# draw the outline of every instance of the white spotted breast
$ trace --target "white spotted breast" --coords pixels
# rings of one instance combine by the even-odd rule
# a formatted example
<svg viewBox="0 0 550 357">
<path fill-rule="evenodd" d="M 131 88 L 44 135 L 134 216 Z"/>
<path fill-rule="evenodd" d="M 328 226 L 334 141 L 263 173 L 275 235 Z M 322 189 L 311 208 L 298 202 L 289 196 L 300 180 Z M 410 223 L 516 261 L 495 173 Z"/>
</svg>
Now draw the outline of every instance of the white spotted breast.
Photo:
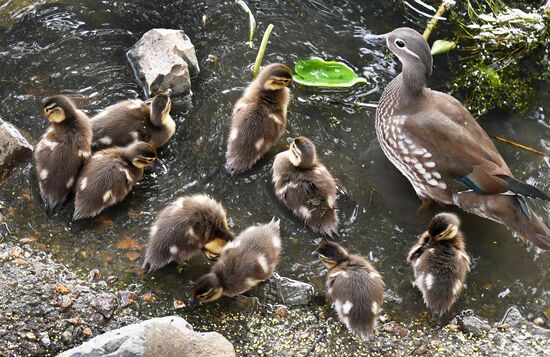
<svg viewBox="0 0 550 357">
<path fill-rule="evenodd" d="M 442 176 L 437 170 L 436 164 L 432 159 L 432 154 L 427 149 L 410 137 L 404 129 L 404 123 L 408 116 L 402 115 L 396 115 L 395 110 L 399 105 L 399 87 L 401 78 L 398 76 L 388 84 L 380 100 L 376 113 L 376 122 L 375 124 L 377 136 L 383 151 L 386 156 L 399 171 L 409 180 L 419 197 L 424 198 L 430 198 L 429 190 L 432 188 L 447 189 L 447 185 L 441 180 Z"/>
</svg>

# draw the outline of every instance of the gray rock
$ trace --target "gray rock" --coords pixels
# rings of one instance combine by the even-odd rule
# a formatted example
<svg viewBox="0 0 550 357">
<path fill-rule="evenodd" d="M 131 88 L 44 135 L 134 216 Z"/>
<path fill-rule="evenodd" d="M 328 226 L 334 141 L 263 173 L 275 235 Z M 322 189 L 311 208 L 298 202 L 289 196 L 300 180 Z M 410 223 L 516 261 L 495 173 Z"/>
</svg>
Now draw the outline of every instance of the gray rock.
<svg viewBox="0 0 550 357">
<path fill-rule="evenodd" d="M 217 332 L 210 332 L 204 333 L 194 332 L 192 326 L 183 319 L 177 316 L 169 316 L 147 320 L 105 333 L 92 339 L 81 345 L 58 355 L 60 357 L 114 356 L 199 356 L 236 356 L 235 351 L 231 343 Z"/>
<path fill-rule="evenodd" d="M 487 334 L 491 329 L 489 324 L 483 320 L 475 316 L 458 316 L 457 321 L 459 326 L 463 332 L 471 334 L 476 337 L 481 337 Z"/>
<path fill-rule="evenodd" d="M 506 313 L 501 323 L 506 323 L 513 327 L 520 329 L 524 329 L 532 334 L 541 336 L 550 339 L 550 330 L 536 325 L 530 321 L 526 319 L 516 307 L 510 307 Z"/>
<path fill-rule="evenodd" d="M 97 296 L 90 304 L 94 309 L 107 319 L 111 317 L 114 310 L 117 306 L 117 301 L 116 296 L 110 293 L 102 293 Z"/>
<path fill-rule="evenodd" d="M 264 287 L 264 291 L 269 300 L 277 300 L 271 302 L 280 303 L 288 306 L 299 305 L 308 305 L 311 301 L 314 295 L 314 287 L 310 284 L 302 282 L 281 276 L 276 273 L 274 273 L 272 278 L 267 281 Z"/>
<path fill-rule="evenodd" d="M 33 151 L 33 147 L 28 142 L 14 126 L 0 118 L 0 179 L 6 177 L 10 168 L 21 161 Z"/>
<path fill-rule="evenodd" d="M 526 319 L 523 316 L 519 310 L 515 307 L 510 307 L 507 311 L 503 320 L 502 323 L 506 323 L 514 327 L 519 327 L 522 325 L 526 325 L 531 322 Z"/>
<path fill-rule="evenodd" d="M 136 75 L 144 87 L 147 96 L 151 96 L 171 88 L 173 97 L 190 97 L 191 89 L 190 72 L 192 76 L 198 75 L 200 71 L 194 47 L 189 38 L 181 30 L 161 29 L 152 29 L 145 33 L 142 37 L 127 53 L 128 57 L 134 68 Z"/>
<path fill-rule="evenodd" d="M 45 348 L 49 348 L 49 347 L 51 344 L 51 340 L 50 340 L 48 332 L 40 332 L 38 335 L 42 344 Z"/>
<path fill-rule="evenodd" d="M 74 327 L 72 326 L 71 326 L 64 331 L 61 336 L 63 340 L 66 344 L 70 344 L 72 342 L 73 338 Z"/>
</svg>

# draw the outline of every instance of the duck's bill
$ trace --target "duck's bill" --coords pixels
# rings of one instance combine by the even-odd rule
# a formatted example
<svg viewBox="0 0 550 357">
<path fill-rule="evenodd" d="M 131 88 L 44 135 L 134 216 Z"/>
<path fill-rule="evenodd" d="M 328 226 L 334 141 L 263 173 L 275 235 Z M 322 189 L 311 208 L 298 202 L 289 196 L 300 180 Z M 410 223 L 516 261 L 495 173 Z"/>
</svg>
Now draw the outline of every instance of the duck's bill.
<svg viewBox="0 0 550 357">
<path fill-rule="evenodd" d="M 380 35 L 370 34 L 368 34 L 364 36 L 364 40 L 368 43 L 372 45 L 379 46 L 385 46 L 386 44 L 386 40 L 387 36 L 386 34 Z"/>
</svg>

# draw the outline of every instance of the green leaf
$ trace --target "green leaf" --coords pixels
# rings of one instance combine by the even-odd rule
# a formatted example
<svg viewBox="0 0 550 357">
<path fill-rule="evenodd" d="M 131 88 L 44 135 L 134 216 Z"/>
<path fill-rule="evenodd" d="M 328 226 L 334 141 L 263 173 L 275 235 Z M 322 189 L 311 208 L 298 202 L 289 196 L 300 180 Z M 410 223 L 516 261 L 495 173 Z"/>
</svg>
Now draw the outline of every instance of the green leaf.
<svg viewBox="0 0 550 357">
<path fill-rule="evenodd" d="M 445 53 L 455 48 L 457 44 L 457 43 L 453 41 L 441 40 L 436 40 L 432 45 L 431 52 L 432 56 L 433 56 Z"/>
<path fill-rule="evenodd" d="M 308 60 L 301 60 L 296 63 L 294 69 L 296 73 L 293 76 L 293 80 L 299 84 L 306 86 L 319 87 L 345 88 L 350 87 L 358 83 L 368 83 L 365 78 L 358 77 L 350 67 L 343 63 L 335 61 L 325 61 L 322 59 L 314 57 Z"/>
</svg>

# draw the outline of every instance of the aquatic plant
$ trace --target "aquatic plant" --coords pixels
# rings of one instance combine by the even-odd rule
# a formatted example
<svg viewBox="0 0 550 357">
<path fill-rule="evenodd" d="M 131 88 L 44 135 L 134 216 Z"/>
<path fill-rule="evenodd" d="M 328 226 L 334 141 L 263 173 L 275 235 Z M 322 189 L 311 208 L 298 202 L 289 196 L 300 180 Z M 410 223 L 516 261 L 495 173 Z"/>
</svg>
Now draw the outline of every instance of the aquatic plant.
<svg viewBox="0 0 550 357">
<path fill-rule="evenodd" d="M 270 35 L 274 27 L 274 25 L 273 24 L 269 24 L 265 32 L 264 33 L 260 47 L 254 64 L 253 71 L 253 75 L 254 77 L 259 73 L 261 65 L 265 52 Z"/>
<path fill-rule="evenodd" d="M 366 79 L 358 76 L 349 66 L 343 63 L 335 61 L 326 61 L 320 58 L 315 57 L 310 59 L 298 61 L 295 65 L 295 69 L 296 74 L 292 75 L 295 82 L 305 86 L 322 87 L 343 88 L 350 87 L 358 83 L 367 83 Z"/>
<path fill-rule="evenodd" d="M 456 42 L 452 41 L 442 40 L 436 40 L 432 45 L 431 52 L 432 56 L 433 56 L 445 53 L 453 49 L 457 46 Z"/>
<path fill-rule="evenodd" d="M 248 14 L 249 18 L 249 40 L 248 44 L 252 49 L 253 43 L 253 38 L 256 25 L 256 21 L 254 16 L 252 12 L 246 3 L 242 0 L 239 0 L 235 2 L 242 7 L 242 9 Z"/>
<path fill-rule="evenodd" d="M 459 9 L 453 12 L 451 19 L 457 26 L 456 36 L 461 50 L 461 65 L 453 68 L 452 91 L 464 94 L 467 108 L 480 116 L 492 108 L 508 109 L 522 112 L 527 109 L 534 93 L 532 85 L 535 81 L 548 78 L 550 73 L 547 56 L 550 50 L 550 33 L 548 29 L 548 18 L 535 9 L 527 8 L 523 10 L 506 5 L 500 0 L 485 0 L 474 3 L 467 1 L 467 8 L 461 13 Z"/>
</svg>

